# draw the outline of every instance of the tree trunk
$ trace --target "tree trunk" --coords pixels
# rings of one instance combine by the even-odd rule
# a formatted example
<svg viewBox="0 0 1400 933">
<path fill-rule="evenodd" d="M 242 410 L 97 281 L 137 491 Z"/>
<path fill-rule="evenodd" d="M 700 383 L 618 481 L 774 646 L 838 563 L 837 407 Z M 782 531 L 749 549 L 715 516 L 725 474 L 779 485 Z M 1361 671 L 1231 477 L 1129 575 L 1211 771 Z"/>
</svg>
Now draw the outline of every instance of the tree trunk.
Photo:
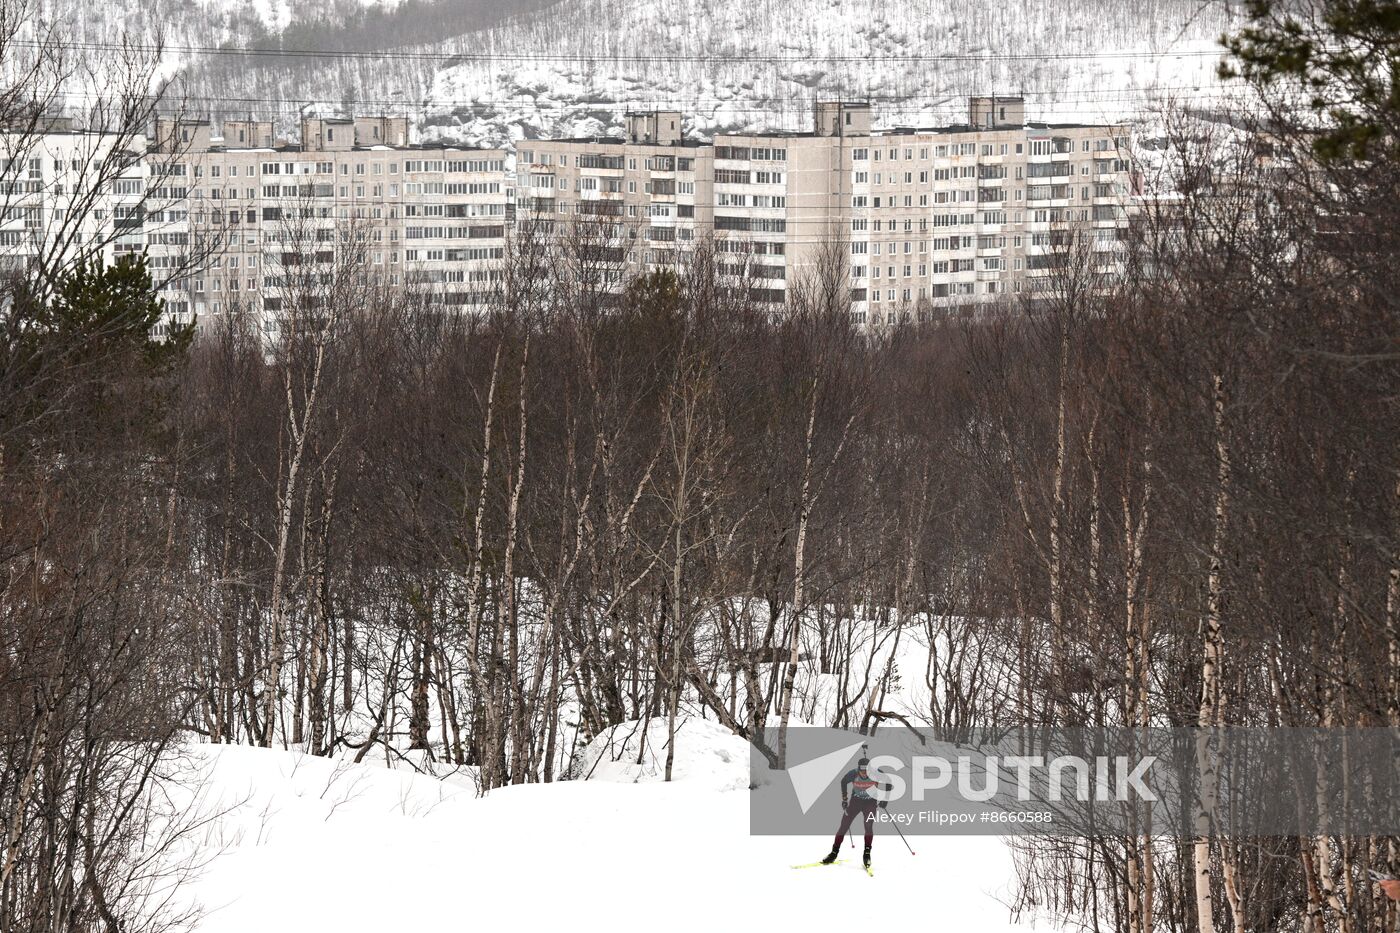
<svg viewBox="0 0 1400 933">
<path fill-rule="evenodd" d="M 1224 653 L 1222 618 L 1224 591 L 1224 553 L 1231 498 L 1230 452 L 1226 430 L 1227 397 L 1223 377 L 1217 374 L 1213 377 L 1213 404 L 1217 475 L 1207 592 L 1207 611 L 1205 620 L 1201 670 L 1201 695 L 1197 725 L 1203 730 L 1214 730 L 1222 724 L 1220 668 Z M 1201 933 L 1215 933 L 1210 860 L 1210 816 L 1206 809 L 1214 806 L 1217 781 L 1214 738 L 1198 740 L 1198 765 L 1200 769 L 1202 805 L 1197 812 L 1197 836 L 1193 849 L 1197 919 Z"/>
</svg>

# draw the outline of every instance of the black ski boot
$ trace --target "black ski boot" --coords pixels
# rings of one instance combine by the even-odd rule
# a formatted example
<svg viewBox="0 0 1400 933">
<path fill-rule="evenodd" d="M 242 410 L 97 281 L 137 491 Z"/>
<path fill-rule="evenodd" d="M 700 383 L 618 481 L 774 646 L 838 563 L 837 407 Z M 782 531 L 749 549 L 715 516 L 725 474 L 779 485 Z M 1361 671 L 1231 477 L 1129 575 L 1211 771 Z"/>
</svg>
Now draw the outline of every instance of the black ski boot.
<svg viewBox="0 0 1400 933">
<path fill-rule="evenodd" d="M 829 865 L 833 863 L 837 860 L 839 853 L 839 847 L 835 847 L 831 851 L 824 859 L 822 859 L 820 864 Z"/>
<path fill-rule="evenodd" d="M 871 866 L 871 847 L 866 845 L 863 855 L 863 864 L 866 869 L 869 870 Z"/>
</svg>

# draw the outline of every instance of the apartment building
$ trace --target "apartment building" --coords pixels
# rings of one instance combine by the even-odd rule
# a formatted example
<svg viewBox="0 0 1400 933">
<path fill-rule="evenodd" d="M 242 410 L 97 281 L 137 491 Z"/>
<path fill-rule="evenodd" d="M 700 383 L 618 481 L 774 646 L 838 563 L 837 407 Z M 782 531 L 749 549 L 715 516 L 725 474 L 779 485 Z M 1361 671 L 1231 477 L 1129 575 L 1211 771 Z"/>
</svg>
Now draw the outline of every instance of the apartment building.
<svg viewBox="0 0 1400 933">
<path fill-rule="evenodd" d="M 972 97 L 967 123 L 941 127 L 872 129 L 869 105 L 863 102 L 819 102 L 809 132 L 721 134 L 708 143 L 682 139 L 678 113 L 629 114 L 627 137 L 534 141 L 520 152 L 517 180 L 521 216 L 568 218 L 604 213 L 634 225 L 624 235 L 640 248 L 621 253 L 632 272 L 675 260 L 677 254 L 656 248 L 658 226 L 682 248 L 711 232 L 722 263 L 748 280 L 753 296 L 780 309 L 801 277 L 827 274 L 844 259 L 855 319 L 870 326 L 912 319 L 941 306 L 987 301 L 1052 286 L 1069 228 L 1087 233 L 1108 272 L 1114 267 L 1132 187 L 1125 125 L 1028 123 L 1021 97 Z M 674 199 L 667 172 L 653 176 L 652 166 L 670 167 L 672 156 L 678 169 Z"/>
<path fill-rule="evenodd" d="M 1 163 L 0 262 L 31 262 L 38 253 L 100 242 L 104 260 L 145 249 L 173 322 L 212 321 L 225 312 L 254 312 L 267 334 L 275 333 L 292 297 L 293 284 L 351 274 L 391 289 L 415 289 L 448 310 L 484 308 L 500 280 L 510 235 L 548 236 L 578 246 L 606 267 L 606 289 L 619 290 L 627 274 L 676 266 L 701 243 L 712 243 L 722 267 L 744 278 L 754 298 L 781 312 L 798 281 L 818 275 L 847 278 L 855 320 L 873 326 L 917 319 L 937 309 L 1053 288 L 1068 229 L 1087 233 L 1103 271 L 1114 270 L 1132 188 L 1126 126 L 1029 123 L 1020 97 L 972 97 L 966 123 L 928 128 L 873 129 L 868 103 L 819 102 L 807 132 L 720 134 L 708 141 L 685 138 L 679 111 L 629 112 L 624 136 L 521 141 L 510 174 L 504 150 L 413 144 L 406 117 L 305 118 L 296 144 L 277 137 L 269 121 L 227 120 L 158 120 L 148 152 L 145 141 L 80 132 L 58 119 Z"/>
<path fill-rule="evenodd" d="M 789 290 L 801 275 L 817 275 L 845 258 L 851 188 L 846 167 L 850 149 L 871 134 L 869 106 L 819 102 L 814 111 L 814 131 L 803 133 L 722 134 L 715 137 L 715 248 L 729 268 L 749 282 L 752 296 L 777 307 L 786 303 Z"/>
<path fill-rule="evenodd" d="M 143 250 L 143 193 L 145 189 L 144 137 L 134 139 L 124 134 L 80 130 L 66 117 L 50 117 L 24 122 L 24 126 L 0 129 L 0 269 L 18 269 L 34 264 L 56 269 L 79 257 L 96 258 L 108 264 L 123 253 Z"/>
<path fill-rule="evenodd" d="M 300 143 L 276 139 L 271 122 L 224 120 L 217 136 L 208 121 L 159 121 L 150 158 L 151 193 L 169 207 L 146 217 L 145 232 L 153 267 L 182 270 L 163 293 L 173 322 L 210 321 L 229 312 L 253 312 L 266 332 L 274 335 L 285 318 L 294 287 L 351 274 L 392 290 L 412 288 L 449 311 L 484 308 L 500 278 L 514 208 L 503 150 L 410 143 L 408 120 L 402 117 L 303 118 Z"/>
<path fill-rule="evenodd" d="M 891 324 L 940 306 L 996 300 L 1011 293 L 1051 291 L 1065 258 L 1069 232 L 1094 252 L 1096 270 L 1108 274 L 1116 269 L 1132 186 L 1126 126 L 1027 123 L 1021 98 L 972 98 L 968 124 L 931 129 L 900 128 L 872 133 L 866 143 L 848 148 L 851 200 L 849 227 L 853 308 L 857 319 L 872 324 Z"/>
<path fill-rule="evenodd" d="M 520 225 L 529 225 L 529 235 L 560 237 L 592 245 L 593 255 L 604 261 L 619 281 L 624 274 L 673 266 L 708 233 L 712 223 L 713 146 L 684 138 L 679 111 L 651 111 L 626 114 L 626 136 L 522 141 L 517 147 L 515 184 L 517 215 Z"/>
</svg>

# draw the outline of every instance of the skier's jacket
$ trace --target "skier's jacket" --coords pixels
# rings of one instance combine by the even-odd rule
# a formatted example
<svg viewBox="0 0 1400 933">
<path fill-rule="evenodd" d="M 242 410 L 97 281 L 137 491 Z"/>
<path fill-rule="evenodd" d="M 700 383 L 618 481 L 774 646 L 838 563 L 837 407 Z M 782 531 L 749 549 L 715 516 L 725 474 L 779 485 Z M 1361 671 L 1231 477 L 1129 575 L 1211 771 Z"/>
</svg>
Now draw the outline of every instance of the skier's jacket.
<svg viewBox="0 0 1400 933">
<path fill-rule="evenodd" d="M 882 784 L 874 779 L 868 772 L 863 772 L 859 769 L 852 769 L 845 774 L 841 781 L 841 793 L 843 801 L 850 797 L 857 800 L 874 800 L 870 791 L 878 786 L 884 790 L 889 791 L 893 789 L 892 784 Z"/>
</svg>

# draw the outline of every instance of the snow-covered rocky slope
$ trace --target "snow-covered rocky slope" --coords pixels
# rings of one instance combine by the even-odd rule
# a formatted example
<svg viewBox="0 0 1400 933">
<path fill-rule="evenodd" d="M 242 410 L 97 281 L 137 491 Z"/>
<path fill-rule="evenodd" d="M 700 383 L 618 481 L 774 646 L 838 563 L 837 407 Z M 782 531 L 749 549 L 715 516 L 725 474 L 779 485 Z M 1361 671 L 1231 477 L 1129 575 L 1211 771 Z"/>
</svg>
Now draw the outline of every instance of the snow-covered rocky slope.
<svg viewBox="0 0 1400 933">
<path fill-rule="evenodd" d="M 1032 119 L 1116 119 L 1136 113 L 1147 99 L 1168 95 L 1198 98 L 1217 94 L 1218 37 L 1230 27 L 1228 6 L 1180 0 L 1044 0 L 1021 4 L 989 4 L 976 0 L 295 0 L 119 0 L 99 6 L 90 0 L 38 0 L 54 16 L 92 8 L 74 20 L 83 38 L 115 37 L 123 27 L 143 36 L 163 27 L 168 41 L 203 47 L 248 45 L 314 54 L 252 56 L 173 50 L 192 108 L 218 115 L 254 113 L 278 118 L 284 131 L 293 131 L 298 113 L 388 112 L 409 114 L 423 127 L 425 138 L 505 145 L 524 137 L 616 132 L 626 109 L 665 107 L 682 110 L 693 135 L 729 129 L 804 128 L 816 97 L 870 98 L 878 125 L 947 123 L 963 118 L 969 93 L 1025 93 Z M 376 12 L 364 23 L 356 19 L 365 8 Z"/>
<path fill-rule="evenodd" d="M 557 5 L 453 43 L 466 57 L 438 69 L 428 97 L 430 131 L 480 142 L 522 135 L 596 132 L 615 125 L 627 107 L 674 106 L 693 118 L 689 131 L 703 134 L 724 129 L 805 128 L 815 97 L 866 97 L 875 103 L 877 125 L 939 123 L 964 118 L 967 94 L 1026 93 L 1033 116 L 1048 119 L 1114 119 L 1139 108 L 1150 94 L 1212 94 L 1219 36 L 1229 23 L 1222 7 L 1163 0 L 1142 2 L 1046 0 L 1027 4 L 986 4 L 976 0 L 719 0 L 565 0 Z"/>
</svg>

